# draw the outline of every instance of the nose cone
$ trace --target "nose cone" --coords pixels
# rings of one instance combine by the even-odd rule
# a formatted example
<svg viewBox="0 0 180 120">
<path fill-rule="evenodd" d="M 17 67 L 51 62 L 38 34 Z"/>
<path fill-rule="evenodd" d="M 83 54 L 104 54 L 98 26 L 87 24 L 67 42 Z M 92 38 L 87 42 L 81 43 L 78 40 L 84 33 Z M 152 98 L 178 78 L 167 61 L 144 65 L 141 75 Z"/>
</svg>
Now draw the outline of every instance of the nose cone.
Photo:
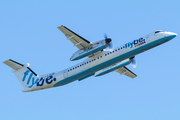
<svg viewBox="0 0 180 120">
<path fill-rule="evenodd" d="M 168 37 L 171 39 L 175 38 L 177 35 L 176 33 L 171 32 L 167 33 L 170 35 Z"/>
</svg>

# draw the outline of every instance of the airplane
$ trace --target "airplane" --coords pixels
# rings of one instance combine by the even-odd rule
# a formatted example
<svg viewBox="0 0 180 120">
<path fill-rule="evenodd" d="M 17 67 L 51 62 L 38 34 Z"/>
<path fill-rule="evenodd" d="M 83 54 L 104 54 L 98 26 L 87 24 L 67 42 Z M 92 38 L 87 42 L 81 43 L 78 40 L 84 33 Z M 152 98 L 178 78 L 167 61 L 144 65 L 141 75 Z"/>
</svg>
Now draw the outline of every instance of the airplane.
<svg viewBox="0 0 180 120">
<path fill-rule="evenodd" d="M 105 36 L 105 39 L 97 42 L 93 43 L 80 36 L 63 25 L 58 27 L 58 28 L 79 50 L 74 53 L 70 59 L 72 61 L 78 60 L 87 57 L 84 61 L 79 63 L 64 70 L 43 75 L 39 76 L 32 70 L 29 67 L 29 63 L 25 64 L 21 64 L 11 59 L 9 59 L 3 62 L 4 63 L 13 69 L 13 72 L 16 76 L 24 88 L 23 92 L 28 92 L 45 89 L 65 85 L 72 82 L 77 80 L 79 81 L 83 80 L 88 77 L 93 76 L 97 77 L 114 71 L 121 75 L 125 75 L 131 78 L 137 77 L 137 75 L 131 71 L 126 67 L 130 63 L 135 69 L 136 63 L 135 56 L 145 51 L 155 47 L 169 41 L 177 36 L 176 33 L 157 30 L 156 31 L 127 43 L 115 48 L 112 47 L 112 39 Z"/>
</svg>

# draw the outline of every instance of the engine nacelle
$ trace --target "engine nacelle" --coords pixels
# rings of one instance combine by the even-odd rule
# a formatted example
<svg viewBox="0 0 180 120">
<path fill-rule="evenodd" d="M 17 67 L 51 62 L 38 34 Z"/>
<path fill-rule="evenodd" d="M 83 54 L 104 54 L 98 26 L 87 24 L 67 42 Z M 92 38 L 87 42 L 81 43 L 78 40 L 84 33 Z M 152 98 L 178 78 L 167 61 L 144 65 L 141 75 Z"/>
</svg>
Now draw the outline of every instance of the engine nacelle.
<svg viewBox="0 0 180 120">
<path fill-rule="evenodd" d="M 130 64 L 131 60 L 130 62 L 130 59 L 125 59 L 127 60 L 124 60 L 118 63 L 112 65 L 108 67 L 98 71 L 94 74 L 95 77 L 103 75 L 116 70 L 117 69 L 125 66 L 129 64 Z"/>
<path fill-rule="evenodd" d="M 73 56 L 69 59 L 72 61 L 74 61 L 85 57 L 95 53 L 104 49 L 107 47 L 107 42 L 104 40 L 100 40 L 102 41 L 99 41 L 95 43 L 94 43 L 90 46 L 87 48 L 80 50 L 79 50 L 73 54 Z"/>
</svg>

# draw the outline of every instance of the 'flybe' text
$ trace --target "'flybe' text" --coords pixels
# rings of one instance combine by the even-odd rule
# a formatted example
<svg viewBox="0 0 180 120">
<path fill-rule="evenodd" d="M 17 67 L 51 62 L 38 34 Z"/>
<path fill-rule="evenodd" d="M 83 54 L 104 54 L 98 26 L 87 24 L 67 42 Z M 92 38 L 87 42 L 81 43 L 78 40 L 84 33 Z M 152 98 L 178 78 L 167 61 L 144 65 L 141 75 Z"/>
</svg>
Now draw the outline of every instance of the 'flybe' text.
<svg viewBox="0 0 180 120">
<path fill-rule="evenodd" d="M 145 43 L 146 43 L 145 39 L 141 38 L 136 40 L 135 40 L 131 42 L 125 44 L 125 48 L 129 48 L 128 47 L 132 48 L 133 46 L 136 47 L 141 45 Z"/>
<path fill-rule="evenodd" d="M 54 73 L 48 75 L 40 78 L 36 76 L 33 76 L 34 74 L 28 70 L 25 72 L 24 71 L 24 75 L 22 81 L 22 82 L 26 82 L 26 84 L 30 89 L 35 83 L 37 87 L 38 86 L 44 86 L 42 85 L 46 82 L 48 84 L 50 84 L 54 81 L 56 81 L 56 78 L 53 78 Z M 27 77 L 28 75 L 28 79 Z"/>
</svg>

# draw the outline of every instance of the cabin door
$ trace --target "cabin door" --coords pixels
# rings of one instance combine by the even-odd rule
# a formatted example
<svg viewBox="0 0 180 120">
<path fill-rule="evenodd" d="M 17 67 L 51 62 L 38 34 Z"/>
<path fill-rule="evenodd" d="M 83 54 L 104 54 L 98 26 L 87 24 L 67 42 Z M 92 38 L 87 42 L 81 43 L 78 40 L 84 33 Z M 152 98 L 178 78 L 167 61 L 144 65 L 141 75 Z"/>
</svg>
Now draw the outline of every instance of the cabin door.
<svg viewBox="0 0 180 120">
<path fill-rule="evenodd" d="M 63 74 L 65 79 L 66 78 L 68 77 L 68 71 L 66 70 L 64 70 Z"/>
</svg>

